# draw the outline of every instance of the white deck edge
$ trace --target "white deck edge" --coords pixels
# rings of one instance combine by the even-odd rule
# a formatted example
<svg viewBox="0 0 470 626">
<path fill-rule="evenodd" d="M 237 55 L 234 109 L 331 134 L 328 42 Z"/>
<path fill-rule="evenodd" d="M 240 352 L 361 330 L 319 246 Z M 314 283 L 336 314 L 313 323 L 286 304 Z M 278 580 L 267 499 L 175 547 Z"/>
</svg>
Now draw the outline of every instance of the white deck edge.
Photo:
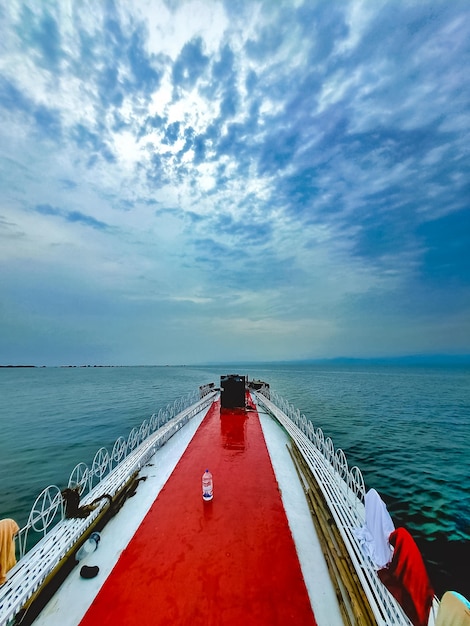
<svg viewBox="0 0 470 626">
<path fill-rule="evenodd" d="M 139 477 L 147 477 L 139 484 L 136 496 L 128 500 L 116 517 L 111 519 L 101 532 L 101 540 L 98 550 L 77 565 L 33 623 L 36 626 L 77 626 L 96 597 L 115 565 L 182 456 L 210 407 L 204 409 L 161 447 L 139 473 Z M 278 485 L 309 597 L 318 626 L 344 626 L 337 600 L 303 490 L 287 448 L 288 436 L 272 417 L 266 415 L 259 406 L 260 422 Z M 81 565 L 99 565 L 100 571 L 96 578 L 88 580 L 80 577 Z"/>
<path fill-rule="evenodd" d="M 121 554 L 132 538 L 158 495 L 170 476 L 211 406 L 209 406 L 196 415 L 181 429 L 170 438 L 153 456 L 139 473 L 139 477 L 146 477 L 146 480 L 139 483 L 136 495 L 127 501 L 116 517 L 112 518 L 101 532 L 101 539 L 98 550 L 90 555 L 76 566 L 34 622 L 34 626 L 77 626 L 96 597 L 118 560 Z M 96 578 L 86 580 L 80 577 L 81 565 L 99 566 L 100 570 Z"/>
<path fill-rule="evenodd" d="M 280 490 L 282 500 L 295 545 L 301 569 L 315 618 L 318 626 L 340 626 L 344 625 L 335 591 L 328 570 L 303 489 L 300 481 L 297 477 L 297 472 L 287 447 L 289 439 L 287 434 L 271 416 L 266 415 L 262 407 L 257 406 L 261 425 L 272 464 Z"/>
</svg>

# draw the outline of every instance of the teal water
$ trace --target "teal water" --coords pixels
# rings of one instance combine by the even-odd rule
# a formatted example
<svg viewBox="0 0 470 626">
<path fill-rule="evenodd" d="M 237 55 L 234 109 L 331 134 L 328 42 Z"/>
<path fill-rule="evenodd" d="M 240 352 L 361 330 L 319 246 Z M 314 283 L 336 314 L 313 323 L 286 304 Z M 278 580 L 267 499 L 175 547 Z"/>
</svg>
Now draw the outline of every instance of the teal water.
<svg viewBox="0 0 470 626">
<path fill-rule="evenodd" d="M 346 453 L 350 466 L 357 465 L 362 471 L 368 488 L 373 487 L 381 493 L 397 526 L 407 526 L 424 554 L 436 592 L 452 588 L 470 597 L 468 566 L 470 556 L 470 369 L 464 366 L 380 365 L 355 364 L 351 365 L 317 365 L 269 365 L 226 367 L 148 367 L 0 369 L 0 517 L 14 517 L 21 526 L 25 523 L 35 498 L 46 485 L 53 484 L 64 487 L 73 468 L 80 460 L 90 465 L 98 447 L 105 446 L 110 450 L 118 436 L 125 436 L 154 412 L 202 384 L 219 381 L 220 375 L 236 372 L 265 380 L 309 418 Z"/>
</svg>

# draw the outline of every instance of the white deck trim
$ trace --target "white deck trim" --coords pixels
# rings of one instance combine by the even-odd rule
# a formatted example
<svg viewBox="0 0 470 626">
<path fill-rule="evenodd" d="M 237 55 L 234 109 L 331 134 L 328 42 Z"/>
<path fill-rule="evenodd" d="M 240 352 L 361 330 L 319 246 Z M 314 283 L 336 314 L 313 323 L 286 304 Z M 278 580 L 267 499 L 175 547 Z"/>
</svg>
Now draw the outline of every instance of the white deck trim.
<svg viewBox="0 0 470 626">
<path fill-rule="evenodd" d="M 98 550 L 82 561 L 73 570 L 56 593 L 33 623 L 36 626 L 77 626 L 80 622 L 117 562 L 121 554 L 132 538 L 158 495 L 170 476 L 209 409 L 207 407 L 196 415 L 158 450 L 140 472 L 138 477 L 146 477 L 146 480 L 139 483 L 136 496 L 128 500 L 116 517 L 112 518 L 101 533 L 101 540 Z M 87 580 L 80 577 L 80 569 L 82 565 L 99 565 L 100 571 L 96 578 Z"/>
<path fill-rule="evenodd" d="M 34 622 L 34 626 L 77 626 L 81 621 L 143 519 L 184 453 L 207 412 L 207 407 L 179 431 L 162 447 L 158 450 L 138 475 L 146 477 L 146 481 L 139 484 L 137 495 L 126 502 L 119 514 L 108 523 L 101 533 L 102 540 L 97 551 L 86 558 L 74 569 Z M 288 438 L 286 434 L 272 418 L 264 414 L 260 407 L 260 419 L 263 432 L 296 548 L 302 572 L 312 607 L 318 626 L 342 626 L 343 622 L 335 594 L 301 485 L 297 478 L 296 471 L 286 445 Z M 89 580 L 82 579 L 79 574 L 82 565 L 99 565 L 100 571 L 96 578 Z"/>
<path fill-rule="evenodd" d="M 264 409 L 259 405 L 258 410 L 262 428 L 273 467 L 280 490 L 289 525 L 295 544 L 303 576 L 314 614 L 318 626 L 340 626 L 344 625 L 336 595 L 328 570 L 303 489 L 287 447 L 289 439 L 287 435 L 273 419 L 264 413 Z"/>
</svg>

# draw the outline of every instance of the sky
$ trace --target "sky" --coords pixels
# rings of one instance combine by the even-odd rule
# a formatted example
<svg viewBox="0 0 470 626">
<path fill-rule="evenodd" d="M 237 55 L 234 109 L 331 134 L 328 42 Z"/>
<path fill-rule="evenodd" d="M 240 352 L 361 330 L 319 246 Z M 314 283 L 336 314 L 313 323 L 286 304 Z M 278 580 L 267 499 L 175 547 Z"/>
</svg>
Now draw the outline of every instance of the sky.
<svg viewBox="0 0 470 626">
<path fill-rule="evenodd" d="M 351 357 L 362 358 L 420 354 L 470 354 L 470 2 L 466 0 L 187 0 L 59 0 L 27 1 L 9 0 L 0 5 L 0 364 L 64 365 L 73 364 L 161 365 Z"/>
</svg>

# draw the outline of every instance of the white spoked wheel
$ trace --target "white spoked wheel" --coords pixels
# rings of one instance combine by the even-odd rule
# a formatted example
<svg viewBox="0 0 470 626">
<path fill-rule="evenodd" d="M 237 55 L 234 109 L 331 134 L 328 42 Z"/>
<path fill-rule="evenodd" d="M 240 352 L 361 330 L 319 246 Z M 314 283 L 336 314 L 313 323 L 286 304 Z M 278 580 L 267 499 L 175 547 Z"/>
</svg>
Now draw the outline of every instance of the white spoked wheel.
<svg viewBox="0 0 470 626">
<path fill-rule="evenodd" d="M 348 485 L 355 495 L 363 502 L 365 501 L 365 486 L 363 476 L 361 470 L 356 466 L 351 468 L 349 474 L 349 478 Z"/>
<path fill-rule="evenodd" d="M 139 438 L 140 442 L 144 441 L 147 437 L 149 433 L 149 425 L 147 420 L 144 420 L 140 427 L 139 432 Z"/>
<path fill-rule="evenodd" d="M 56 485 L 51 485 L 42 491 L 34 503 L 29 516 L 28 523 L 36 532 L 45 532 L 47 528 L 51 525 L 62 505 L 62 496 L 61 491 Z"/>
<path fill-rule="evenodd" d="M 330 463 L 334 463 L 334 457 L 335 453 L 334 449 L 334 445 L 331 438 L 327 437 L 325 440 L 324 450 L 324 454 Z"/>
<path fill-rule="evenodd" d="M 116 441 L 113 448 L 111 457 L 113 462 L 117 464 L 126 456 L 127 450 L 127 442 L 121 435 Z"/>
<path fill-rule="evenodd" d="M 319 450 L 319 451 L 323 453 L 324 443 L 324 434 L 321 428 L 318 427 L 316 430 L 316 445 Z"/>
<path fill-rule="evenodd" d="M 106 448 L 102 447 L 97 452 L 93 460 L 92 469 L 92 475 L 96 476 L 100 479 L 104 476 L 109 467 L 110 458 L 109 453 Z"/>
<path fill-rule="evenodd" d="M 137 429 L 133 428 L 130 433 L 128 437 L 128 445 L 130 450 L 132 450 L 137 446 L 139 437 L 139 433 Z"/>
<path fill-rule="evenodd" d="M 348 474 L 348 464 L 346 456 L 342 449 L 337 449 L 334 459 L 334 468 L 338 473 L 339 477 L 345 479 Z"/>
<path fill-rule="evenodd" d="M 157 428 L 157 418 L 158 420 L 156 413 L 153 413 L 150 419 L 149 424 L 150 432 L 154 432 Z"/>
<path fill-rule="evenodd" d="M 68 482 L 68 487 L 72 489 L 78 489 L 78 493 L 81 495 L 85 489 L 87 485 L 89 478 L 89 467 L 84 463 L 82 462 L 78 464 L 73 469 Z"/>
</svg>

